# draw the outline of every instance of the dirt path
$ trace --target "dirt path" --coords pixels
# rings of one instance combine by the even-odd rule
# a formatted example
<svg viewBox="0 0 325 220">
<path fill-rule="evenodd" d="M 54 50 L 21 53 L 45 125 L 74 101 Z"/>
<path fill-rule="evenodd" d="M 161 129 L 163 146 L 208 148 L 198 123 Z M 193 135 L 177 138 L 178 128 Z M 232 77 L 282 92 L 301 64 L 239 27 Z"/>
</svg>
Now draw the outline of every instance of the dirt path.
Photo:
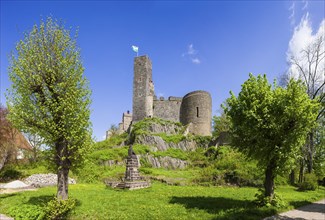
<svg viewBox="0 0 325 220">
<path fill-rule="evenodd" d="M 265 218 L 264 220 L 325 220 L 325 199 L 322 200 L 305 206 L 300 207 L 296 209 L 279 214 L 278 215 Z"/>
<path fill-rule="evenodd" d="M 2 214 L 0 214 L 0 220 L 14 220 L 14 219 L 6 216 Z"/>
</svg>

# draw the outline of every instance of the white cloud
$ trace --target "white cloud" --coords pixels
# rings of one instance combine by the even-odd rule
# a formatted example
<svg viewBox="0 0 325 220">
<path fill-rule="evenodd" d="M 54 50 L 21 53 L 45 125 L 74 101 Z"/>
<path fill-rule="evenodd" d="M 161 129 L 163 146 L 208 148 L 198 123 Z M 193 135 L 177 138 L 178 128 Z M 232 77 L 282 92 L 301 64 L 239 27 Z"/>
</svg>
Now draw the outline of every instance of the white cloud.
<svg viewBox="0 0 325 220">
<path fill-rule="evenodd" d="M 200 64 L 202 62 L 197 58 L 193 58 L 191 59 L 192 63 L 196 64 Z"/>
<path fill-rule="evenodd" d="M 293 56 L 304 66 L 307 66 L 308 59 L 302 51 L 307 49 L 310 45 L 314 44 L 321 36 L 324 40 L 325 34 L 325 19 L 323 19 L 317 31 L 313 31 L 308 13 L 301 19 L 299 24 L 294 28 L 294 32 L 290 41 L 289 40 L 289 45 L 287 53 L 287 61 L 289 62 Z M 299 78 L 299 71 L 295 65 L 291 65 L 288 70 L 290 75 L 295 78 Z M 317 69 L 324 68 L 325 62 L 323 59 Z M 324 81 L 324 73 L 320 70 L 319 75 L 320 79 Z M 311 65 L 312 70 L 315 69 L 315 65 Z M 324 44 L 321 51 L 324 52 Z"/>
<path fill-rule="evenodd" d="M 190 59 L 192 63 L 196 64 L 200 64 L 201 62 L 199 58 L 198 57 L 198 51 L 195 49 L 194 48 L 193 44 L 189 44 L 187 48 L 187 52 L 183 53 L 182 56 L 183 57 L 188 58 Z"/>
<path fill-rule="evenodd" d="M 301 2 L 304 4 L 302 8 L 302 10 L 306 10 L 308 6 L 308 2 L 309 1 L 305 0 Z"/>
<path fill-rule="evenodd" d="M 290 11 L 290 15 L 289 18 L 291 25 L 294 25 L 295 23 L 295 2 L 292 2 L 292 3 L 288 10 Z"/>
<path fill-rule="evenodd" d="M 310 44 L 314 37 L 312 34 L 312 30 L 309 18 L 309 14 L 308 13 L 301 19 L 300 24 L 299 24 L 294 28 L 294 32 L 292 37 L 289 43 L 289 51 L 288 51 L 290 55 L 295 55 L 295 56 L 299 55 L 300 51 L 303 49 L 304 49 Z"/>
<path fill-rule="evenodd" d="M 197 51 L 193 48 L 193 44 L 191 44 L 188 46 L 188 50 L 187 54 L 189 55 L 193 55 L 197 53 Z"/>
</svg>

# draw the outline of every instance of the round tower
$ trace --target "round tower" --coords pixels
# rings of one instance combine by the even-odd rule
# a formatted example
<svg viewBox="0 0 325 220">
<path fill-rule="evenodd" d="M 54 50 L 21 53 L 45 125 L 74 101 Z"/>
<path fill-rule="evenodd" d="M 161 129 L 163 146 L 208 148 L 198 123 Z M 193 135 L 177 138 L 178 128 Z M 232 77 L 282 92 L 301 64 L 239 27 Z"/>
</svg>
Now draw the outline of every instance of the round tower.
<svg viewBox="0 0 325 220">
<path fill-rule="evenodd" d="M 180 121 L 184 126 L 189 124 L 189 132 L 199 135 L 206 136 L 211 136 L 211 127 L 212 101 L 211 96 L 208 92 L 204 91 L 193 91 L 184 96 L 182 100 L 180 111 Z"/>
</svg>

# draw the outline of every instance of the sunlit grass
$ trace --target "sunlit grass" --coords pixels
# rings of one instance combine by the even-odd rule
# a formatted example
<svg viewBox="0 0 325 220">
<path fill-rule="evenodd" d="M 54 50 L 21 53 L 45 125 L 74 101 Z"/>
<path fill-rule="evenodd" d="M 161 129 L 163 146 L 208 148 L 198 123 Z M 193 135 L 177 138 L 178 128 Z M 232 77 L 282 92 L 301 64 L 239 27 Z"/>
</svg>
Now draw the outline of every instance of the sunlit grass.
<svg viewBox="0 0 325 220">
<path fill-rule="evenodd" d="M 69 189 L 69 195 L 78 200 L 78 205 L 72 212 L 69 219 L 130 219 L 134 220 L 139 219 L 259 219 L 273 214 L 279 211 L 283 211 L 313 201 L 321 199 L 325 194 L 324 188 L 309 192 L 297 192 L 294 187 L 289 186 L 281 187 L 277 189 L 278 194 L 283 198 L 286 203 L 286 207 L 277 210 L 274 208 L 256 208 L 253 202 L 257 188 L 221 187 L 183 186 L 169 186 L 155 181 L 150 188 L 132 191 L 111 189 L 102 184 L 83 184 L 71 185 Z M 34 206 L 44 206 L 48 200 L 52 198 L 56 191 L 55 187 L 49 187 L 47 188 L 42 188 L 37 191 L 32 191 L 13 194 L 0 195 L 0 204 L 1 212 L 11 215 L 9 209 L 14 207 L 18 208 L 23 205 Z"/>
</svg>

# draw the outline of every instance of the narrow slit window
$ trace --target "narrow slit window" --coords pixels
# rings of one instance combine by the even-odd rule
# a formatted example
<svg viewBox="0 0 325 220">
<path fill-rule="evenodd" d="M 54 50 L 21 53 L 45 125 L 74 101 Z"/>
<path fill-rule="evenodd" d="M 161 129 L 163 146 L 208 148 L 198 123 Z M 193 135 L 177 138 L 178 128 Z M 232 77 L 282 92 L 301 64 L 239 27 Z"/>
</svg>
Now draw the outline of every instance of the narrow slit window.
<svg viewBox="0 0 325 220">
<path fill-rule="evenodd" d="M 197 113 L 197 117 L 199 117 L 199 107 L 196 107 Z"/>
</svg>

